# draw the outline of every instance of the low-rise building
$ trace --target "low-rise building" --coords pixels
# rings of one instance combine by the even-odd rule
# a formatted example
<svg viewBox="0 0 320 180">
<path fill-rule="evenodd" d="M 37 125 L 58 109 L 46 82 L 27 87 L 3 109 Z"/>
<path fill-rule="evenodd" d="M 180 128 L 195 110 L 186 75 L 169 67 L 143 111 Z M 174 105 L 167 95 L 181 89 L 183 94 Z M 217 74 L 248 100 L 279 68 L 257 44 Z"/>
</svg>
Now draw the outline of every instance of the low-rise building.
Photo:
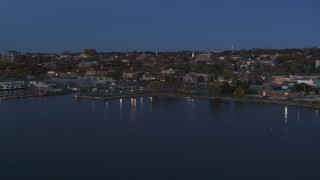
<svg viewBox="0 0 320 180">
<path fill-rule="evenodd" d="M 197 76 L 194 74 L 186 74 L 183 78 L 183 83 L 186 84 L 190 85 L 194 85 L 198 83 L 198 76 Z"/>
<path fill-rule="evenodd" d="M 290 92 L 287 90 L 277 90 L 267 89 L 263 89 L 265 90 L 261 90 L 257 91 L 257 94 L 262 96 L 273 97 L 289 98 L 293 99 L 298 98 L 302 96 L 302 94 L 297 92 Z"/>
<path fill-rule="evenodd" d="M 203 53 L 205 54 L 201 54 L 197 55 L 197 60 L 200 61 L 211 61 L 215 58 L 214 57 L 213 55 L 208 53 Z"/>
<path fill-rule="evenodd" d="M 80 70 L 88 71 L 93 69 L 98 63 L 96 62 L 82 62 L 77 64 L 77 68 Z"/>
<path fill-rule="evenodd" d="M 292 81 L 292 77 L 282 76 L 274 76 L 274 84 L 282 84 L 286 81 Z"/>
<path fill-rule="evenodd" d="M 122 74 L 122 79 L 125 80 L 132 80 L 134 76 L 135 72 L 130 70 L 126 71 L 125 70 Z"/>
</svg>

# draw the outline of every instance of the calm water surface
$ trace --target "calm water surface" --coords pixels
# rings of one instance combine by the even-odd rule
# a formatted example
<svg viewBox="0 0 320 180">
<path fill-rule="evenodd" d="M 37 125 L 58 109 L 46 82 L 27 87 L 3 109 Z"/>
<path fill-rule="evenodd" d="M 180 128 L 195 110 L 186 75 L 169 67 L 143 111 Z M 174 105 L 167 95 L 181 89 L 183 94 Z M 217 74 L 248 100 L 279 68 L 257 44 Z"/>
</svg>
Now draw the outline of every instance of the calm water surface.
<svg viewBox="0 0 320 180">
<path fill-rule="evenodd" d="M 319 111 L 315 109 L 278 105 L 232 102 L 221 103 L 216 101 L 203 99 L 184 99 L 148 97 L 107 101 L 76 100 L 70 95 L 62 96 L 38 98 L 18 99 L 6 101 L 0 101 L 0 179 L 124 179 L 266 179 L 320 179 L 320 122 Z"/>
</svg>

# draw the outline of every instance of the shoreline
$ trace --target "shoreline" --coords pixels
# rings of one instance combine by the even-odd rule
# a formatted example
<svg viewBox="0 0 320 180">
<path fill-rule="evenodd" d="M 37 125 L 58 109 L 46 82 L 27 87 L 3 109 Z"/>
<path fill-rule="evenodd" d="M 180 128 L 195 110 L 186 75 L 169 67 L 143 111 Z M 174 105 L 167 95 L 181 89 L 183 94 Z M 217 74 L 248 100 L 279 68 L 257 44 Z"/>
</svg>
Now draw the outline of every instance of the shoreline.
<svg viewBox="0 0 320 180">
<path fill-rule="evenodd" d="M 239 98 L 229 97 L 222 96 L 218 97 L 202 95 L 181 95 L 166 93 L 146 93 L 142 94 L 135 94 L 119 95 L 104 97 L 93 96 L 83 95 L 77 98 L 80 99 L 86 99 L 101 100 L 105 101 L 110 100 L 125 98 L 131 98 L 147 96 L 153 97 L 152 96 L 160 97 L 181 98 L 203 99 L 208 99 L 222 101 L 236 102 L 255 103 L 273 104 L 291 106 L 303 107 L 312 108 L 320 108 L 320 101 L 316 102 L 317 101 L 308 101 L 300 99 L 278 99 L 276 98 L 272 99 L 261 97 L 248 97 L 240 99 Z"/>
<path fill-rule="evenodd" d="M 35 97 L 40 97 L 55 96 L 60 95 L 71 94 L 69 93 L 64 92 L 56 93 L 41 94 L 29 92 L 30 93 L 21 93 L 15 94 L 11 92 L 8 92 L 13 94 L 8 95 L 0 95 L 0 101 L 3 101 L 17 99 L 21 99 Z"/>
<path fill-rule="evenodd" d="M 312 101 L 303 101 L 298 99 L 296 100 L 287 100 L 271 99 L 255 98 L 250 98 L 248 97 L 240 99 L 240 98 L 229 97 L 219 96 L 221 97 L 205 96 L 200 95 L 197 95 L 193 96 L 188 96 L 189 98 L 200 99 L 209 99 L 221 101 L 237 102 L 252 103 L 256 103 L 273 104 L 291 106 L 303 107 L 312 108 L 320 108 L 320 101 L 319 104 L 312 104 Z M 171 94 L 158 94 L 154 96 L 164 96 L 174 98 L 186 98 L 186 96 L 175 95 Z"/>
<path fill-rule="evenodd" d="M 45 95 L 33 94 L 26 94 L 10 96 L 2 96 L 0 97 L 0 101 L 14 99 L 19 99 L 33 97 L 41 97 L 61 95 L 68 94 L 73 94 L 76 100 L 77 99 L 87 99 L 107 101 L 110 100 L 126 98 L 131 98 L 148 96 L 150 97 L 154 96 L 159 97 L 182 98 L 201 99 L 205 99 L 223 101 L 235 102 L 254 103 L 274 104 L 281 105 L 292 106 L 312 108 L 316 109 L 320 108 L 320 101 L 316 101 L 299 99 L 286 99 L 288 100 L 280 99 L 272 99 L 261 97 L 248 97 L 240 99 L 238 98 L 222 96 L 216 97 L 212 96 L 200 95 L 186 95 L 167 93 L 150 93 L 128 94 L 120 94 L 108 96 L 99 96 L 85 95 L 77 96 L 74 94 L 69 92 L 69 93 L 46 94 Z"/>
</svg>

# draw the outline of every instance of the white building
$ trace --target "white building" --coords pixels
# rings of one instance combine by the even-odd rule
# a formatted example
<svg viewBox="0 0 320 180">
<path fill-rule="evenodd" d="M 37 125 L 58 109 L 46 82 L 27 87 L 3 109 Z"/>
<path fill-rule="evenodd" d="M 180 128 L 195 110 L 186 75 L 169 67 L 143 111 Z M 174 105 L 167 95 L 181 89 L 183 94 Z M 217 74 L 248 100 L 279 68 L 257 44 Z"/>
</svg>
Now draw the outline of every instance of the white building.
<svg viewBox="0 0 320 180">
<path fill-rule="evenodd" d="M 19 54 L 17 51 L 8 51 L 5 56 L 6 61 L 11 62 L 17 61 L 16 60 Z"/>
<path fill-rule="evenodd" d="M 316 68 L 320 67 L 320 60 L 316 60 L 315 63 L 315 68 Z"/>
<path fill-rule="evenodd" d="M 314 83 L 315 82 L 311 79 L 305 80 L 306 79 L 302 80 L 297 80 L 298 85 L 299 84 L 304 83 L 310 86 L 315 86 Z"/>
</svg>

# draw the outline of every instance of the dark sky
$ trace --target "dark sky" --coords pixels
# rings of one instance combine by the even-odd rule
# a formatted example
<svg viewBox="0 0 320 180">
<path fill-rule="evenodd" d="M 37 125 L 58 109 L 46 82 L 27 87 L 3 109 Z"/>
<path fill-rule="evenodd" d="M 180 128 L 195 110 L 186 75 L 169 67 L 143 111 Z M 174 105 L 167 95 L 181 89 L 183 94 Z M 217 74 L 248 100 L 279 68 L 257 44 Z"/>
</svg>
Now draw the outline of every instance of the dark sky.
<svg viewBox="0 0 320 180">
<path fill-rule="evenodd" d="M 16 50 L 22 52 L 60 52 L 66 50 L 76 52 L 86 48 L 94 48 L 100 51 L 114 51 L 139 50 L 143 51 L 210 50 L 214 49 L 221 50 L 229 49 L 233 44 L 235 49 L 268 48 L 295 48 L 320 46 L 320 0 L 314 0 L 1 0 L 0 5 L 0 54 L 10 50 Z"/>
</svg>

